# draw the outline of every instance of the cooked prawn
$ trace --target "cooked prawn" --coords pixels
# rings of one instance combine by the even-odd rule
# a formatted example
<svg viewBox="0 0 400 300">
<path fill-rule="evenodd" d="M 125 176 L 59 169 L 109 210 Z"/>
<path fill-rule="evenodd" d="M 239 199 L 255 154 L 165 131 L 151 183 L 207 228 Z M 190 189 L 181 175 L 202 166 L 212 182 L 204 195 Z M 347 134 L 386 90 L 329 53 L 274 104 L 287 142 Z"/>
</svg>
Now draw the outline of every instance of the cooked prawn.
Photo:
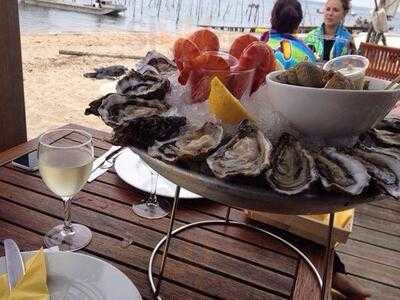
<svg viewBox="0 0 400 300">
<path fill-rule="evenodd" d="M 216 34 L 211 31 L 207 29 L 203 29 L 196 31 L 189 36 L 189 40 L 196 44 L 200 51 L 218 51 L 220 47 L 218 38 Z"/>
<path fill-rule="evenodd" d="M 265 43 L 260 41 L 256 41 L 249 44 L 243 52 L 239 59 L 238 70 L 244 70 L 255 69 L 255 73 L 251 90 L 252 93 L 258 89 L 266 80 L 266 75 L 271 72 L 275 69 L 275 58 L 272 49 Z"/>
<path fill-rule="evenodd" d="M 183 38 L 180 38 L 175 41 L 173 48 L 174 61 L 177 64 L 178 70 L 182 71 L 184 62 L 193 59 L 198 56 L 199 56 L 201 52 L 200 51 L 198 47 L 191 41 L 187 39 Z"/>
<path fill-rule="evenodd" d="M 204 53 L 184 65 L 184 71 L 180 74 L 185 76 L 186 69 L 190 72 L 190 82 L 192 101 L 195 102 L 201 102 L 207 100 L 210 90 L 210 83 L 213 77 L 216 76 L 224 83 L 226 82 L 229 76 L 230 68 L 229 64 L 221 57 L 212 53 Z"/>
<path fill-rule="evenodd" d="M 230 49 L 229 54 L 239 59 L 245 48 L 253 42 L 258 40 L 256 37 L 250 34 L 246 34 L 244 35 L 239 36 L 241 37 L 236 38 L 232 44 Z"/>
</svg>

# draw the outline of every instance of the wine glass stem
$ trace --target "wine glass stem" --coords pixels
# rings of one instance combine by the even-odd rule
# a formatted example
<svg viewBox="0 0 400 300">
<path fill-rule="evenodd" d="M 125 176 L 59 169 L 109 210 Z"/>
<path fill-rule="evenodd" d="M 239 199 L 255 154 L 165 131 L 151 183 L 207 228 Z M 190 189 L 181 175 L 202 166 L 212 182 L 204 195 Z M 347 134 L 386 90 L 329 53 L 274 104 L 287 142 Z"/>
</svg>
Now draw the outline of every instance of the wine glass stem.
<svg viewBox="0 0 400 300">
<path fill-rule="evenodd" d="M 154 174 L 153 172 L 151 173 L 152 179 L 152 192 L 150 196 L 148 197 L 147 201 L 147 205 L 152 205 L 157 206 L 158 204 L 156 190 L 157 192 L 157 186 L 159 174 L 158 173 Z"/>
<path fill-rule="evenodd" d="M 71 198 L 63 198 L 64 216 L 64 230 L 66 233 L 70 233 L 72 232 L 71 223 Z"/>
</svg>

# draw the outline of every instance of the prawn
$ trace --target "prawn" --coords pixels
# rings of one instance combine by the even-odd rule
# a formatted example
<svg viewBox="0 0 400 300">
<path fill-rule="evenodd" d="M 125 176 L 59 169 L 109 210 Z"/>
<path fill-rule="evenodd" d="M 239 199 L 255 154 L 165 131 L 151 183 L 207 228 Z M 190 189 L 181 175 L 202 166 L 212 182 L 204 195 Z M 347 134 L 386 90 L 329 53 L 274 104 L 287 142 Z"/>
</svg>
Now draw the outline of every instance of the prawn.
<svg viewBox="0 0 400 300">
<path fill-rule="evenodd" d="M 177 64 L 178 70 L 182 71 L 184 62 L 188 60 L 189 60 L 193 59 L 201 54 L 200 49 L 191 41 L 187 39 L 183 38 L 180 38 L 175 41 L 173 48 L 174 61 Z"/>
<path fill-rule="evenodd" d="M 191 92 L 192 102 L 201 102 L 207 100 L 210 90 L 210 84 L 213 77 L 216 76 L 224 83 L 228 80 L 230 71 L 230 67 L 228 63 L 221 57 L 212 53 L 204 53 L 197 57 L 193 60 L 185 64 L 184 68 L 183 73 L 187 70 L 191 72 L 189 81 L 190 81 Z"/>
<path fill-rule="evenodd" d="M 245 70 L 255 69 L 254 77 L 251 89 L 251 93 L 255 92 L 266 80 L 266 75 L 271 72 L 275 69 L 275 59 L 273 51 L 266 43 L 259 41 L 255 41 L 246 47 L 239 59 L 239 64 L 237 69 L 240 71 Z M 237 83 L 240 84 L 240 82 Z"/>
<path fill-rule="evenodd" d="M 216 34 L 211 31 L 207 29 L 203 29 L 196 31 L 189 36 L 189 40 L 193 42 L 202 52 L 207 51 L 218 51 L 220 47 L 219 42 L 219 40 Z"/>
<path fill-rule="evenodd" d="M 242 35 L 234 40 L 229 51 L 229 54 L 233 56 L 238 59 L 239 59 L 245 48 L 253 42 L 258 40 L 256 37 L 250 34 L 244 34 L 246 35 Z"/>
</svg>

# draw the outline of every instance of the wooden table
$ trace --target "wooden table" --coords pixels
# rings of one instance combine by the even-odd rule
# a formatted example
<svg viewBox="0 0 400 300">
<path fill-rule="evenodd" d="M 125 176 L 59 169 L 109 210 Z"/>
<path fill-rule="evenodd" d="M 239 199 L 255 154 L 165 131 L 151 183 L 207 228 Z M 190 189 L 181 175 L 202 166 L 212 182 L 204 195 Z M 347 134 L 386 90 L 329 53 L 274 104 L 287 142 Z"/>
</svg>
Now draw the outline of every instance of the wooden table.
<svg viewBox="0 0 400 300">
<path fill-rule="evenodd" d="M 320 293 L 317 281 L 306 264 L 291 250 L 272 239 L 258 233 L 239 228 L 217 225 L 212 227 L 196 228 L 182 233 L 172 240 L 161 293 L 164 299 L 320 299 Z M 135 284 L 145 299 L 152 299 L 152 294 L 147 277 L 147 267 L 152 249 L 165 234 L 168 227 L 169 219 L 147 220 L 136 216 L 131 210 L 131 205 L 140 201 L 146 195 L 122 182 L 112 169 L 93 182 L 86 184 L 84 188 L 74 199 L 72 209 L 72 220 L 90 227 L 93 233 L 93 241 L 81 252 L 96 256 L 113 264 L 128 276 Z M 63 215 L 62 202 L 49 191 L 42 181 L 38 172 L 30 173 L 15 168 L 9 163 L 12 159 L 35 149 L 37 145 L 37 140 L 32 140 L 0 154 L 0 238 L 14 238 L 23 250 L 33 250 L 42 246 L 42 237 L 53 226 L 62 222 Z M 175 223 L 178 228 L 185 224 L 212 218 L 223 219 L 228 208 L 207 200 L 180 201 Z M 309 256 L 320 272 L 323 264 L 323 249 L 315 244 L 276 230 L 268 228 L 290 240 Z M 83 129 L 93 133 L 96 157 L 100 155 L 112 146 L 107 142 L 109 137 L 106 133 L 75 125 L 68 125 L 68 127 Z M 240 221 L 247 221 L 243 211 L 232 209 L 231 218 Z M 77 136 L 72 135 L 61 138 L 77 142 Z M 4 250 L 0 243 L 0 254 L 4 256 Z"/>
</svg>

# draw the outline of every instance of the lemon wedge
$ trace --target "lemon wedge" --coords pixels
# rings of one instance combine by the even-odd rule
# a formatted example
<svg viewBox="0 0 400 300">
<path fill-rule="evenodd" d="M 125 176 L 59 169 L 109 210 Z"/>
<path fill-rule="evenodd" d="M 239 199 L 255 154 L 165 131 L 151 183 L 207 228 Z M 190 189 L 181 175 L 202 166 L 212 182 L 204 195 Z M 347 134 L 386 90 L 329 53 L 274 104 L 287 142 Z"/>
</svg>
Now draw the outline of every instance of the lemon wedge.
<svg viewBox="0 0 400 300">
<path fill-rule="evenodd" d="M 241 104 L 230 92 L 218 78 L 219 77 L 214 77 L 211 82 L 211 90 L 208 99 L 209 108 L 212 113 L 219 119 L 224 123 L 232 124 L 236 124 L 245 119 L 251 119 L 244 107 Z"/>
</svg>

